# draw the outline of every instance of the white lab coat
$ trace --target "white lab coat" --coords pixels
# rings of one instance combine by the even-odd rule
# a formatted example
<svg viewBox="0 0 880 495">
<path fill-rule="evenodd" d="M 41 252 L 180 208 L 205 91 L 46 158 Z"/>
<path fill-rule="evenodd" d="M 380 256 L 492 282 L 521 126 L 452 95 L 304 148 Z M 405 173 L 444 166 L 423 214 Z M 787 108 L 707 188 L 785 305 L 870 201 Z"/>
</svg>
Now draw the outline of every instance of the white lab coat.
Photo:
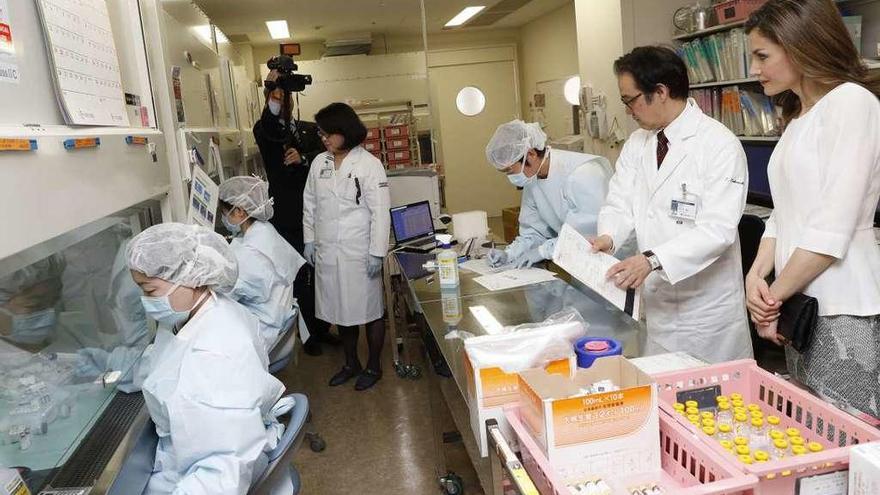
<svg viewBox="0 0 880 495">
<path fill-rule="evenodd" d="M 537 179 L 524 187 L 519 218 L 519 234 L 506 250 L 509 257 L 514 259 L 533 249 L 540 249 L 545 259 L 551 259 L 559 232 L 565 223 L 569 223 L 583 235 L 595 235 L 597 217 L 607 192 L 607 186 L 611 173 L 610 162 L 604 157 L 562 150 L 548 149 L 549 173 L 545 179 Z"/>
<path fill-rule="evenodd" d="M 159 329 L 155 342 L 145 353 L 137 374 L 147 407 L 159 438 L 152 475 L 144 493 L 148 495 L 170 494 L 179 495 L 244 495 L 267 464 L 266 453 L 276 446 L 282 430 L 272 414 L 272 409 L 285 387 L 267 371 L 268 359 L 258 336 L 257 320 L 242 306 L 224 295 L 213 295 L 176 335 L 165 329 Z"/>
<path fill-rule="evenodd" d="M 294 309 L 293 286 L 297 273 L 305 263 L 304 259 L 268 222 L 254 221 L 243 236 L 232 239 L 231 246 L 239 267 L 239 275 L 232 292 L 233 298 L 250 310 L 260 320 L 260 333 L 263 339 L 266 352 L 270 352 L 291 326 L 296 313 Z"/>
<path fill-rule="evenodd" d="M 315 242 L 316 317 L 335 325 L 352 326 L 366 323 L 382 318 L 383 311 L 382 277 L 368 278 L 367 273 L 368 255 L 383 257 L 387 254 L 390 231 L 390 199 L 386 175 L 381 162 L 359 145 L 351 150 L 336 171 L 331 153 L 327 152 L 317 156 L 312 162 L 304 193 L 303 231 L 305 243 Z"/>
<path fill-rule="evenodd" d="M 740 142 L 726 127 L 702 113 L 694 101 L 689 99 L 685 111 L 664 130 L 671 146 L 659 171 L 656 158 L 657 132 L 636 130 L 623 148 L 610 184 L 607 200 L 599 215 L 598 232 L 612 237 L 617 247 L 635 230 L 640 251 L 653 250 L 664 268 L 646 278 L 642 294 L 648 330 L 649 353 L 655 345 L 658 350 L 685 351 L 712 363 L 751 357 L 752 349 L 746 314 L 738 225 L 745 205 L 748 183 L 746 158 Z M 696 220 L 678 220 L 670 215 L 672 201 L 681 199 L 683 183 L 688 194 L 688 200 L 697 203 Z"/>
</svg>

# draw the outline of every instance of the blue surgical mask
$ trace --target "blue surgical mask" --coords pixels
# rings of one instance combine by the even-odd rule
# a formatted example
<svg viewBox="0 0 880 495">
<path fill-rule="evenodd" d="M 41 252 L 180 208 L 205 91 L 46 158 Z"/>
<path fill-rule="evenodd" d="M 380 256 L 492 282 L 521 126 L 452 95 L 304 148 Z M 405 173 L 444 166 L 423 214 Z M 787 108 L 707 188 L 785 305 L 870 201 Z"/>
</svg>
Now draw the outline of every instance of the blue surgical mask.
<svg viewBox="0 0 880 495">
<path fill-rule="evenodd" d="M 37 312 L 21 315 L 12 313 L 6 310 L 0 309 L 4 313 L 11 317 L 12 321 L 11 333 L 6 337 L 11 341 L 22 344 L 38 344 L 46 340 L 49 336 L 54 328 L 57 321 L 57 314 L 54 308 L 49 308 Z"/>
<path fill-rule="evenodd" d="M 228 214 L 221 216 L 221 220 L 224 226 L 233 236 L 238 236 L 241 232 L 241 224 L 236 224 L 232 223 L 230 219 L 228 218 Z"/>
<path fill-rule="evenodd" d="M 281 107 L 281 103 L 275 100 L 270 99 L 269 101 L 268 99 L 268 106 L 269 110 L 273 115 L 278 116 L 280 115 Z"/>
<path fill-rule="evenodd" d="M 170 297 L 179 287 L 179 285 L 174 285 L 167 295 L 161 296 L 141 296 L 141 301 L 147 316 L 155 320 L 159 323 L 167 326 L 173 329 L 189 318 L 191 310 L 181 311 L 175 311 L 171 305 Z"/>
</svg>

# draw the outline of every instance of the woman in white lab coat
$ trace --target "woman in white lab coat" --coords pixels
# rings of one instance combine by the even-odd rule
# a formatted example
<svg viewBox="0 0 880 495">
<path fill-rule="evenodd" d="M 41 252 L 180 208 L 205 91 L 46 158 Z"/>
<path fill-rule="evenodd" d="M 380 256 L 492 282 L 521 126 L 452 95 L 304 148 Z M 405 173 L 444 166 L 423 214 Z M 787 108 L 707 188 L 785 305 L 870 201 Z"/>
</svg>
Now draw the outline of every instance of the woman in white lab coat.
<svg viewBox="0 0 880 495">
<path fill-rule="evenodd" d="M 135 281 L 143 291 L 142 302 L 147 315 L 159 323 L 155 342 L 147 348 L 134 374 L 134 389 L 142 389 L 146 405 L 159 437 L 152 475 L 144 493 L 148 495 L 187 494 L 213 494 L 244 495 L 269 463 L 267 453 L 276 446 L 283 429 L 275 417 L 278 410 L 274 407 L 285 387 L 267 371 L 268 359 L 258 332 L 258 321 L 242 306 L 224 294 L 233 288 L 238 274 L 237 263 L 230 247 L 221 236 L 202 226 L 166 223 L 150 227 L 132 239 L 127 254 L 128 265 Z M 289 484 L 280 493 L 291 494 L 293 486 Z"/>
<path fill-rule="evenodd" d="M 330 381 L 330 386 L 338 386 L 357 376 L 356 391 L 372 387 L 381 377 L 380 355 L 384 340 L 382 265 L 388 248 L 390 229 L 390 200 L 386 175 L 381 161 L 360 146 L 366 136 L 366 129 L 352 108 L 342 103 L 333 103 L 317 113 L 314 117 L 327 151 L 316 157 L 312 163 L 305 189 L 303 224 L 306 260 L 316 267 L 316 317 L 337 326 L 345 349 L 346 363 Z M 362 368 L 357 353 L 359 327 L 365 323 L 369 353 L 366 368 Z"/>
<path fill-rule="evenodd" d="M 746 26 L 752 51 L 751 74 L 759 79 L 767 95 L 775 96 L 782 105 L 786 128 L 769 161 L 768 175 L 775 208 L 769 220 L 756 259 L 746 279 L 749 309 L 762 337 L 782 344 L 777 328 L 781 305 L 797 292 L 818 300 L 819 317 L 811 345 L 800 354 L 787 345 L 786 356 L 790 373 L 821 396 L 840 405 L 880 417 L 880 252 L 873 233 L 873 220 L 880 193 L 880 80 L 867 72 L 834 5 L 827 0 L 770 1 L 752 15 Z M 776 278 L 770 286 L 765 279 L 774 271 Z"/>
<path fill-rule="evenodd" d="M 712 363 L 752 357 L 752 348 L 745 305 L 738 226 L 746 201 L 747 169 L 744 151 L 737 137 L 719 122 L 705 115 L 688 95 L 688 80 L 685 65 L 671 49 L 660 47 L 639 47 L 615 62 L 621 98 L 628 111 L 642 128 L 632 134 L 622 149 L 606 200 L 598 219 L 598 237 L 593 242 L 594 249 L 613 253 L 635 230 L 640 253 L 613 266 L 608 274 L 620 287 L 631 288 L 641 287 L 648 332 L 648 352 L 683 351 Z"/>
</svg>

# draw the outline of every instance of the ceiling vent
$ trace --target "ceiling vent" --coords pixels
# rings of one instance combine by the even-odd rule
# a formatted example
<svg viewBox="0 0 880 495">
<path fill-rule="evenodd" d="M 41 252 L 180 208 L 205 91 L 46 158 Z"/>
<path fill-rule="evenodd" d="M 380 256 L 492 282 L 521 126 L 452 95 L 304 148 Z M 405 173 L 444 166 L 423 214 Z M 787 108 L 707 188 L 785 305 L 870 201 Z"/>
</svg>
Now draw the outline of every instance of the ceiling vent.
<svg viewBox="0 0 880 495">
<path fill-rule="evenodd" d="M 351 55 L 361 55 L 370 53 L 372 46 L 372 39 L 369 33 L 355 35 L 341 36 L 325 41 L 325 50 L 324 57 L 329 57 Z"/>
</svg>

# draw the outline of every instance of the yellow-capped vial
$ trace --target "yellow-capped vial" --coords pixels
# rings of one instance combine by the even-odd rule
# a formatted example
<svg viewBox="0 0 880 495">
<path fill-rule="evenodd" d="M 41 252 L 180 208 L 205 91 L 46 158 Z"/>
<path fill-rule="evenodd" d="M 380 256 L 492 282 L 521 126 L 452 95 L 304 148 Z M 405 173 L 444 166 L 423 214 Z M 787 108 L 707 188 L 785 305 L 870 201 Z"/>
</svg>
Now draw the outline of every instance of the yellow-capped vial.
<svg viewBox="0 0 880 495">
<path fill-rule="evenodd" d="M 685 405 L 681 403 L 675 402 L 673 405 L 673 407 L 675 411 L 684 411 L 686 407 Z"/>
<path fill-rule="evenodd" d="M 744 445 L 748 445 L 748 438 L 746 437 L 740 436 L 736 436 L 733 441 L 735 445 L 739 446 Z"/>
<path fill-rule="evenodd" d="M 770 415 L 766 417 L 766 420 L 769 426 L 773 427 L 777 427 L 780 423 L 780 418 L 774 415 Z"/>
<path fill-rule="evenodd" d="M 748 416 L 745 414 L 736 414 L 734 417 L 734 429 L 735 435 L 740 436 L 747 436 L 750 432 L 748 426 Z"/>
<path fill-rule="evenodd" d="M 719 441 L 720 445 L 727 450 L 732 452 L 735 446 L 734 443 L 730 440 L 724 439 Z"/>
<path fill-rule="evenodd" d="M 773 441 L 773 459 L 781 459 L 786 457 L 788 449 L 788 442 L 782 439 L 778 439 Z"/>
<path fill-rule="evenodd" d="M 798 456 L 805 455 L 807 452 L 807 448 L 803 446 L 799 445 L 795 446 L 793 446 L 791 450 L 792 450 L 793 455 Z"/>
<path fill-rule="evenodd" d="M 701 420 L 699 415 L 695 414 L 689 414 L 687 417 L 688 420 L 693 423 L 699 423 L 700 421 Z"/>
<path fill-rule="evenodd" d="M 733 407 L 744 407 L 744 402 L 740 399 L 732 399 L 730 402 Z"/>
<path fill-rule="evenodd" d="M 725 402 L 729 402 L 729 397 L 722 395 L 720 395 L 716 397 L 716 403 L 721 404 L 719 403 Z"/>
<path fill-rule="evenodd" d="M 747 408 L 751 411 L 761 411 L 761 407 L 757 404 L 753 403 L 749 403 L 747 406 Z"/>
<path fill-rule="evenodd" d="M 698 408 L 699 405 L 697 401 L 691 400 L 689 400 L 685 402 L 685 406 L 687 407 L 691 407 Z"/>
<path fill-rule="evenodd" d="M 763 412 L 759 411 L 751 410 L 749 412 L 749 416 L 753 418 L 759 418 L 763 419 L 764 417 Z"/>
<path fill-rule="evenodd" d="M 719 440 L 727 440 L 732 441 L 733 439 L 732 428 L 730 424 L 722 423 L 716 425 L 717 433 Z"/>
<path fill-rule="evenodd" d="M 749 454 L 746 454 L 742 455 L 738 455 L 739 460 L 745 464 L 752 464 L 753 462 L 752 458 Z"/>
<path fill-rule="evenodd" d="M 801 437 L 792 437 L 789 439 L 789 443 L 790 443 L 792 447 L 797 446 L 805 446 L 805 440 Z"/>
<path fill-rule="evenodd" d="M 734 415 L 739 414 L 744 414 L 744 415 L 748 414 L 748 410 L 745 407 L 741 406 L 734 406 L 733 409 L 733 413 Z"/>
<path fill-rule="evenodd" d="M 754 460 L 758 462 L 765 462 L 769 461 L 770 457 L 769 453 L 765 451 L 761 450 L 756 450 L 753 455 L 754 456 Z"/>
<path fill-rule="evenodd" d="M 797 437 L 801 436 L 800 431 L 796 428 L 791 427 L 785 430 L 786 434 L 789 438 L 793 437 Z"/>
<path fill-rule="evenodd" d="M 771 429 L 769 432 L 769 436 L 772 441 L 774 441 L 780 439 L 785 439 L 786 437 L 785 433 L 779 430 L 775 429 Z"/>
<path fill-rule="evenodd" d="M 716 433 L 716 428 L 713 426 L 704 426 L 702 429 L 705 434 L 710 436 L 714 436 Z"/>
<path fill-rule="evenodd" d="M 747 454 L 751 453 L 750 452 L 750 448 L 746 445 L 737 445 L 735 448 L 736 453 L 740 455 Z"/>
<path fill-rule="evenodd" d="M 713 419 L 714 421 L 715 414 L 710 411 L 705 411 L 701 413 L 700 414 L 701 418 L 704 419 Z"/>
<path fill-rule="evenodd" d="M 730 399 L 733 400 L 738 400 L 742 401 L 743 399 L 743 398 L 742 394 L 737 393 L 734 393 L 730 394 Z"/>
<path fill-rule="evenodd" d="M 716 427 L 716 423 L 714 419 L 710 418 L 703 418 L 701 422 L 702 426 L 707 427 L 711 426 L 712 427 Z"/>
<path fill-rule="evenodd" d="M 689 406 L 685 410 L 688 415 L 699 415 L 700 413 L 699 409 L 695 407 L 691 407 Z"/>
<path fill-rule="evenodd" d="M 816 453 L 820 452 L 825 449 L 824 448 L 820 443 L 816 442 L 809 442 L 807 445 L 807 449 L 812 453 Z"/>
</svg>

